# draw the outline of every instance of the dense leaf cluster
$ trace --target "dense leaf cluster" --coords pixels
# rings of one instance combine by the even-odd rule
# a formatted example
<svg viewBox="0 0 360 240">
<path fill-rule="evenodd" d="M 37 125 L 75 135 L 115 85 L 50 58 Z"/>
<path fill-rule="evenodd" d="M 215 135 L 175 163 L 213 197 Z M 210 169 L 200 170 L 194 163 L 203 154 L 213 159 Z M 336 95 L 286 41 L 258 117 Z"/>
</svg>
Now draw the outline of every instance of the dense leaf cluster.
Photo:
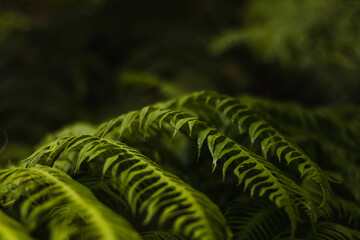
<svg viewBox="0 0 360 240">
<path fill-rule="evenodd" d="M 360 121 L 357 108 L 353 107 L 338 109 L 332 108 L 309 110 L 296 105 L 279 103 L 245 96 L 237 98 L 206 91 L 198 92 L 165 102 L 152 105 L 119 116 L 97 127 L 74 125 L 48 136 L 37 150 L 18 166 L 0 170 L 0 233 L 1 239 L 15 240 L 20 239 L 99 239 L 103 240 L 120 239 L 194 239 L 198 240 L 247 239 L 360 239 L 359 162 L 358 158 Z"/>
</svg>

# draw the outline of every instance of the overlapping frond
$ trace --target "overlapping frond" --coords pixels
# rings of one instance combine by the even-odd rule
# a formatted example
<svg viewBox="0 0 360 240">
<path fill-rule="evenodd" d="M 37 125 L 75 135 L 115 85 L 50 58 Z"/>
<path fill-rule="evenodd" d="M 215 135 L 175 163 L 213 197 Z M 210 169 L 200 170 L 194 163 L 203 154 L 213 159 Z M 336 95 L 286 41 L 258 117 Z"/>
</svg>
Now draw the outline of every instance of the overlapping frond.
<svg viewBox="0 0 360 240">
<path fill-rule="evenodd" d="M 148 223 L 156 217 L 158 224 L 161 226 L 165 224 L 171 224 L 174 231 L 183 233 L 195 239 L 209 240 L 226 239 L 230 239 L 232 233 L 227 229 L 225 220 L 217 206 L 213 203 L 203 194 L 188 185 L 176 176 L 164 170 L 159 166 L 136 150 L 120 142 L 91 137 L 92 136 L 77 136 L 73 137 L 66 137 L 46 146 L 30 157 L 27 161 L 27 165 L 31 166 L 38 163 L 45 164 L 51 164 L 55 161 L 68 153 L 76 151 L 79 154 L 74 159 L 72 170 L 75 175 L 81 169 L 81 165 L 94 163 L 93 167 L 101 170 L 103 175 L 111 175 L 113 180 L 113 184 L 124 196 L 134 213 L 145 213 L 146 218 L 144 222 Z"/>
<path fill-rule="evenodd" d="M 299 219 L 298 206 L 302 204 L 311 209 L 311 205 L 307 205 L 310 199 L 306 191 L 290 179 L 285 176 L 282 172 L 269 162 L 257 155 L 253 153 L 244 147 L 218 133 L 213 134 L 210 131 L 207 136 L 206 129 L 205 132 L 200 132 L 201 135 L 205 135 L 207 137 L 208 148 L 211 153 L 216 164 L 217 159 L 221 159 L 225 154 L 229 155 L 229 158 L 225 159 L 223 167 L 223 176 L 231 164 L 234 168 L 234 173 L 239 180 L 238 184 L 244 184 L 244 189 L 250 188 L 250 194 L 252 197 L 256 193 L 260 196 L 267 196 L 269 200 L 275 203 L 278 208 L 284 208 L 290 219 L 292 231 L 296 229 L 296 223 Z"/>
<path fill-rule="evenodd" d="M 167 109 L 161 109 L 154 107 L 145 107 L 142 110 L 123 115 L 104 124 L 99 128 L 97 135 L 104 137 L 117 135 L 116 132 L 121 136 L 126 129 L 131 130 L 134 134 L 135 130 L 144 134 L 148 128 L 157 126 L 160 128 L 164 125 L 171 125 L 175 134 L 180 131 L 186 134 L 197 138 L 199 153 L 204 143 L 207 143 L 208 148 L 213 158 L 213 169 L 214 171 L 220 159 L 224 160 L 222 169 L 224 177 L 227 169 L 231 166 L 234 170 L 234 174 L 238 179 L 238 185 L 243 184 L 245 189 L 249 188 L 251 195 L 266 196 L 280 208 L 284 207 L 291 221 L 291 226 L 294 231 L 296 227 L 296 223 L 299 219 L 299 213 L 297 207 L 301 204 L 308 206 L 307 204 L 310 200 L 305 190 L 290 179 L 286 177 L 283 173 L 272 164 L 231 139 L 220 133 L 215 128 L 211 128 L 204 122 L 184 112 Z"/>
<path fill-rule="evenodd" d="M 339 224 L 331 222 L 320 222 L 315 226 L 316 232 L 313 234 L 316 236 L 315 239 L 323 240 L 333 240 L 337 239 L 342 240 L 355 240 L 360 239 L 360 232 Z"/>
<path fill-rule="evenodd" d="M 310 109 L 301 106 L 297 104 L 278 102 L 246 96 L 239 97 L 240 102 L 245 101 L 251 108 L 255 112 L 271 123 L 287 135 L 292 142 L 298 143 L 311 154 L 313 159 L 319 158 L 327 160 L 322 162 L 323 169 L 335 169 L 344 182 L 345 187 L 350 191 L 358 203 L 360 198 L 360 188 L 357 186 L 360 179 L 360 170 L 358 162 L 359 156 L 358 154 L 359 144 L 356 139 L 359 139 L 360 126 L 359 109 L 357 106 L 325 107 Z"/>
<path fill-rule="evenodd" d="M 294 240 L 356 240 L 360 239 L 360 232 L 356 230 L 350 228 L 343 225 L 332 222 L 324 222 L 326 221 L 317 223 L 314 227 L 309 226 L 305 226 L 300 229 L 296 232 Z M 290 239 L 285 233 L 274 239 L 279 240 L 285 240 Z"/>
<path fill-rule="evenodd" d="M 0 239 L 7 240 L 31 240 L 34 239 L 27 234 L 27 229 L 15 220 L 5 214 L 4 212 L 0 211 Z"/>
<path fill-rule="evenodd" d="M 327 208 L 316 208 L 316 210 L 320 212 L 314 214 L 321 216 L 321 219 L 328 221 L 332 219 L 337 219 L 338 222 L 354 228 L 356 230 L 360 230 L 360 206 L 353 201 L 348 199 L 344 196 L 332 194 L 329 198 L 327 205 Z M 315 185 L 310 183 L 306 181 L 305 186 L 313 198 L 321 199 L 321 192 L 317 189 Z M 311 216 L 311 211 L 307 213 Z"/>
<path fill-rule="evenodd" d="M 45 233 L 48 239 L 65 240 L 78 238 L 91 239 L 144 239 L 205 240 L 232 239 L 232 229 L 235 234 L 234 239 L 337 239 L 359 239 L 359 217 L 357 181 L 358 172 L 357 142 L 347 145 L 357 138 L 353 131 L 360 128 L 360 122 L 356 115 L 345 121 L 348 112 L 344 111 L 341 117 L 329 112 L 309 111 L 296 105 L 281 105 L 249 97 L 233 98 L 213 92 L 199 92 L 177 99 L 145 107 L 138 111 L 132 111 L 102 124 L 97 128 L 79 125 L 72 126 L 49 137 L 45 141 L 56 140 L 40 148 L 22 163 L 26 167 L 0 171 L 0 200 L 5 212 L 22 222 L 30 231 L 32 235 L 38 237 L 40 227 L 47 226 Z M 220 194 L 211 200 L 204 194 L 189 185 L 164 168 L 184 173 L 189 166 L 193 167 L 184 178 L 205 192 L 213 191 Z M 241 193 L 236 190 L 236 183 L 247 193 L 228 207 L 227 222 L 218 207 L 222 208 Z M 330 178 L 325 170 L 335 179 L 345 178 L 346 186 L 334 185 L 334 194 L 329 187 Z M 339 124 L 339 141 L 331 139 L 333 133 L 327 133 L 327 128 Z M 129 219 L 137 229 L 144 229 L 144 233 L 137 234 L 124 218 Z M 203 167 L 212 168 L 214 178 L 207 182 L 209 172 Z M 221 186 L 230 186 L 230 190 L 222 191 Z M 196 149 L 200 161 L 196 167 Z M 323 170 L 315 161 L 318 158 Z M 139 151 L 151 157 L 156 163 Z M 297 170 L 301 178 L 292 170 Z M 221 184 L 221 176 L 226 183 Z M 129 215 L 129 208 L 134 216 Z M 352 126 L 344 126 L 345 122 Z M 339 191 L 344 198 L 338 196 Z"/>
<path fill-rule="evenodd" d="M 142 234 L 143 239 L 146 240 L 189 240 L 189 238 L 184 235 L 180 233 L 176 233 L 169 231 L 153 231 L 151 232 L 146 232 Z"/>
<path fill-rule="evenodd" d="M 256 114 L 261 116 L 269 122 L 275 127 L 285 133 L 293 142 L 302 141 L 311 142 L 311 145 L 319 144 L 321 148 L 327 151 L 332 149 L 332 153 L 326 156 L 332 161 L 336 161 L 338 158 L 337 153 L 344 151 L 351 154 L 340 161 L 351 162 L 352 158 L 359 147 L 359 143 L 355 140 L 360 138 L 359 132 L 360 128 L 359 108 L 355 106 L 335 107 L 325 107 L 309 109 L 293 103 L 284 103 L 278 102 L 246 96 L 242 96 L 238 98 L 240 102 L 246 102 Z"/>
<path fill-rule="evenodd" d="M 320 109 L 311 111 L 297 104 L 291 103 L 286 103 L 273 101 L 266 99 L 250 97 L 245 95 L 237 97 L 238 102 L 244 102 L 253 111 L 257 114 L 262 116 L 263 118 L 279 127 L 283 127 L 285 128 L 289 127 L 298 126 L 298 129 L 309 130 L 315 130 L 320 131 L 326 126 L 332 125 L 333 123 L 332 119 L 327 115 L 321 113 Z M 279 122 L 285 123 L 287 124 L 281 124 L 281 126 L 278 125 Z"/>
<path fill-rule="evenodd" d="M 30 230 L 34 230 L 43 224 L 47 225 L 53 239 L 67 239 L 70 237 L 80 237 L 84 239 L 115 240 L 123 239 L 126 240 L 132 240 L 141 239 L 140 236 L 125 219 L 113 212 L 95 198 L 91 191 L 82 185 L 72 179 L 62 171 L 44 166 L 39 166 L 31 168 L 19 168 L 2 170 L 0 173 L 0 179 L 1 201 L 22 201 L 19 197 L 21 196 L 26 198 L 20 205 L 21 215 L 21 220 Z"/>
<path fill-rule="evenodd" d="M 270 121 L 275 123 L 278 122 L 283 122 L 282 127 L 293 127 L 297 125 L 299 129 L 308 130 L 312 130 L 326 134 L 334 133 L 331 128 L 335 128 L 337 131 L 337 138 L 344 137 L 342 140 L 349 140 L 349 134 L 358 134 L 355 132 L 349 132 L 349 130 L 355 130 L 356 127 L 359 127 L 359 119 L 358 115 L 360 110 L 358 106 L 343 106 L 319 107 L 310 109 L 294 103 L 286 103 L 274 101 L 267 99 L 257 98 L 244 95 L 236 98 L 241 102 L 244 102 L 255 112 Z"/>
<path fill-rule="evenodd" d="M 347 223 L 347 224 L 356 226 L 359 231 L 360 229 L 360 206 L 357 204 L 340 197 L 332 196 L 331 201 L 330 199 L 329 204 L 331 207 L 333 214 L 334 215 L 340 220 Z"/>
<path fill-rule="evenodd" d="M 287 220 L 285 213 L 280 209 L 279 209 L 273 204 L 258 198 L 240 197 L 231 203 L 226 210 L 225 216 L 230 226 L 234 233 L 234 239 L 245 240 L 264 240 L 271 239 L 280 233 L 289 226 Z"/>
<path fill-rule="evenodd" d="M 217 92 L 199 92 L 174 100 L 157 105 L 160 107 L 164 107 L 182 109 L 196 109 L 200 107 L 208 109 L 213 112 L 219 113 L 229 119 L 239 128 L 239 132 L 242 133 L 245 129 L 249 134 L 251 141 L 254 142 L 259 138 L 261 141 L 261 147 L 263 156 L 267 158 L 269 150 L 273 148 L 280 162 L 283 158 L 289 164 L 295 164 L 302 177 L 307 177 L 320 184 L 324 195 L 324 201 L 331 190 L 329 183 L 329 178 L 325 172 L 301 149 L 294 143 L 290 141 L 267 121 L 261 116 L 252 110 L 251 105 L 244 101 L 240 101 L 234 98 L 216 93 Z"/>
</svg>

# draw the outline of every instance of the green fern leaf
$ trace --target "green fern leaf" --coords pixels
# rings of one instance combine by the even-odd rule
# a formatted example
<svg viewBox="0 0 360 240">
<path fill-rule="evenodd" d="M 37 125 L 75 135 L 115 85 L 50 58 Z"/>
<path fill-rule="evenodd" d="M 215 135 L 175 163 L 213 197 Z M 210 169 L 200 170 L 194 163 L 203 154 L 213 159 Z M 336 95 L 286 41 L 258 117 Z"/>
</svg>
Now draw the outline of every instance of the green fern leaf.
<svg viewBox="0 0 360 240">
<path fill-rule="evenodd" d="M 66 174 L 59 170 L 43 166 L 33 168 L 26 168 L 8 169 L 0 171 L 0 190 L 6 194 L 2 195 L 2 200 L 11 198 L 15 199 L 18 194 L 28 197 L 21 204 L 21 216 L 22 222 L 28 226 L 31 231 L 43 224 L 49 221 L 50 232 L 53 228 L 56 232 L 57 225 L 60 229 L 68 230 L 68 237 L 71 234 L 78 237 L 81 235 L 83 239 L 115 240 L 122 239 L 127 240 L 134 239 L 141 239 L 128 222 L 123 218 L 117 215 L 98 201 L 93 195 L 90 190 L 72 179 Z M 79 223 L 78 219 L 82 219 L 83 224 Z M 70 228 L 66 227 L 69 223 Z M 44 199 L 48 201 L 41 201 Z"/>
<path fill-rule="evenodd" d="M 360 232 L 349 228 L 345 226 L 331 222 L 322 222 L 318 224 L 317 223 L 316 230 L 316 234 L 315 232 L 316 239 L 323 240 L 333 240 L 337 239 L 342 240 L 355 240 L 360 239 Z"/>
<path fill-rule="evenodd" d="M 295 240 L 356 240 L 360 239 L 360 232 L 356 230 L 350 228 L 343 225 L 332 222 L 318 222 L 315 226 L 311 227 L 312 226 L 307 226 L 303 227 L 296 232 L 295 236 Z M 285 232 L 273 240 L 285 240 L 289 239 Z"/>
<path fill-rule="evenodd" d="M 34 239 L 27 235 L 27 229 L 25 228 L 19 223 L 15 220 L 8 216 L 0 210 L 0 239 L 7 240 L 29 240 Z"/>
<path fill-rule="evenodd" d="M 234 233 L 234 239 L 249 240 L 264 240 L 273 238 L 284 230 L 288 225 L 286 217 L 282 210 L 278 209 L 275 205 L 258 198 L 241 197 L 229 205 L 226 211 L 225 216 L 230 226 Z"/>
<path fill-rule="evenodd" d="M 148 232 L 142 233 L 142 236 L 144 240 L 189 240 L 189 238 L 184 235 L 180 233 L 176 233 L 169 231 L 151 231 L 153 232 Z"/>
<path fill-rule="evenodd" d="M 224 178 L 227 169 L 230 165 L 234 165 L 234 174 L 239 179 L 239 184 L 244 183 L 245 189 L 249 187 L 252 196 L 256 193 L 262 196 L 267 194 L 270 200 L 275 203 L 278 208 L 284 207 L 291 221 L 292 230 L 295 231 L 296 227 L 296 223 L 299 219 L 298 205 L 302 204 L 307 206 L 310 198 L 304 189 L 288 178 L 278 169 L 272 164 L 261 157 L 253 153 L 243 146 L 221 134 L 214 128 L 209 128 L 206 123 L 198 120 L 185 112 L 175 111 L 167 111 L 153 107 L 152 108 L 146 107 L 146 113 L 142 117 L 143 121 L 149 116 L 153 116 L 152 112 L 162 112 L 164 115 L 158 114 L 158 120 L 152 119 L 153 126 L 157 126 L 157 121 L 161 121 L 160 127 L 166 124 L 172 124 L 176 132 L 181 131 L 189 136 L 190 131 L 187 127 L 186 122 L 191 122 L 192 128 L 196 128 L 197 131 L 192 130 L 193 137 L 197 135 L 197 140 L 199 152 L 204 142 L 207 140 L 208 148 L 213 158 L 213 170 L 215 170 L 218 160 L 224 158 L 223 172 Z M 96 134 L 103 137 L 105 137 L 113 132 L 117 132 L 119 128 L 123 128 L 122 123 L 123 115 L 118 118 L 110 121 L 111 127 L 106 126 L 106 122 Z M 135 117 L 134 122 L 138 120 Z M 140 112 L 145 112 L 141 109 Z M 117 124 L 112 123 L 117 122 Z"/>
<path fill-rule="evenodd" d="M 44 151 L 51 156 L 55 156 L 53 152 L 59 154 L 62 150 L 62 156 L 67 152 L 78 151 L 78 158 L 74 159 L 74 175 L 80 170 L 82 164 L 91 163 L 95 162 L 97 168 L 102 168 L 103 176 L 109 172 L 113 179 L 114 187 L 118 188 L 120 192 L 125 193 L 125 197 L 134 213 L 139 212 L 146 212 L 145 223 L 148 223 L 157 216 L 159 226 L 172 221 L 174 231 L 178 232 L 182 232 L 186 235 L 196 239 L 206 240 L 227 239 L 231 238 L 231 232 L 227 229 L 225 220 L 217 206 L 213 203 L 203 194 L 192 188 L 181 180 L 176 176 L 162 169 L 156 164 L 136 150 L 120 142 L 96 138 L 88 136 L 71 137 L 63 138 L 54 143 L 48 145 L 36 153 L 27 160 L 27 165 L 31 166 L 38 163 L 51 163 L 57 159 L 43 156 Z M 85 139 L 80 145 L 76 143 Z"/>
<path fill-rule="evenodd" d="M 261 140 L 261 144 L 264 158 L 265 156 L 266 159 L 269 148 L 275 148 L 279 161 L 285 159 L 288 164 L 297 164 L 297 167 L 302 177 L 307 177 L 320 184 L 324 194 L 323 205 L 331 191 L 329 183 L 329 178 L 326 173 L 297 146 L 283 135 L 261 116 L 255 113 L 251 108 L 252 105 L 247 103 L 246 101 L 241 102 L 234 98 L 212 92 L 205 91 L 191 94 L 181 98 L 157 105 L 158 107 L 165 108 L 190 109 L 198 106 L 203 107 L 223 115 L 227 117 L 239 128 L 240 132 L 247 127 L 252 142 L 255 142 L 259 137 Z"/>
</svg>

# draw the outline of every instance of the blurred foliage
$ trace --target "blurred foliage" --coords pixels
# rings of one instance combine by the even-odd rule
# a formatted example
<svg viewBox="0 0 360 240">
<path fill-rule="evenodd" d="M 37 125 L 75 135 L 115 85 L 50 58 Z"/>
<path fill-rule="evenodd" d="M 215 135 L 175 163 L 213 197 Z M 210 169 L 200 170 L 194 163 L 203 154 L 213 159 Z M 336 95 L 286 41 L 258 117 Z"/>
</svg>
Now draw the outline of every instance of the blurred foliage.
<svg viewBox="0 0 360 240">
<path fill-rule="evenodd" d="M 233 95 L 245 93 L 281 100 L 292 100 L 308 105 L 360 103 L 359 70 L 359 34 L 357 22 L 360 8 L 357 1 L 334 0 L 275 1 L 256 0 L 238 1 L 234 0 L 224 1 L 207 0 L 174 2 L 162 0 L 151 1 L 109 0 L 76 1 L 64 0 L 41 1 L 29 0 L 0 0 L 0 130 L 7 133 L 8 143 L 0 158 L 8 161 L 8 156 L 16 156 L 12 153 L 19 145 L 26 149 L 37 144 L 44 135 L 74 121 L 86 121 L 94 124 L 142 106 L 198 90 L 214 90 Z M 25 156 L 18 151 L 16 155 L 19 159 Z M 5 141 L 1 137 L 0 145 Z"/>
<path fill-rule="evenodd" d="M 253 0 L 247 2 L 246 6 L 241 13 L 242 26 L 237 26 L 226 30 L 212 42 L 211 47 L 214 54 L 220 54 L 244 46 L 250 49 L 258 61 L 278 67 L 287 75 L 286 71 L 292 71 L 287 80 L 301 89 L 305 89 L 308 95 L 318 95 L 317 100 L 335 103 L 344 102 L 359 101 L 358 96 L 360 92 L 359 82 L 360 44 L 360 27 L 358 23 L 360 19 L 360 1 L 332 0 L 291 0 L 287 1 L 281 0 L 268 1 L 264 0 Z M 297 80 L 291 77 L 297 74 L 301 77 Z M 305 87 L 299 84 L 307 85 Z"/>
<path fill-rule="evenodd" d="M 290 65 L 299 69 L 310 67 L 322 67 L 330 65 L 342 67 L 349 69 L 358 69 L 358 65 L 360 58 L 360 36 L 359 31 L 360 27 L 357 23 L 360 11 L 360 4 L 353 1 L 333 0 L 316 0 L 290 1 L 276 0 L 271 2 L 263 0 L 256 0 L 250 2 L 245 14 L 245 20 L 244 27 L 236 31 L 230 31 L 219 38 L 213 45 L 214 52 L 222 52 L 242 42 L 250 45 L 252 50 L 265 61 L 277 61 L 283 65 Z"/>
</svg>

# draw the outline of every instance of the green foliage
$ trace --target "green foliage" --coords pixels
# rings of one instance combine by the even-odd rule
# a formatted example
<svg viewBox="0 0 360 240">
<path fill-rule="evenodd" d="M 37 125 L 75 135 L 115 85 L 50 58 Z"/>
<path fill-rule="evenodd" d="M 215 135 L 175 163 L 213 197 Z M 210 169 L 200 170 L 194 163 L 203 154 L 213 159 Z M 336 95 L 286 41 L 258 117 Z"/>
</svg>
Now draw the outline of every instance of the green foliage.
<svg viewBox="0 0 360 240">
<path fill-rule="evenodd" d="M 278 208 L 273 204 L 258 198 L 241 197 L 237 199 L 230 204 L 226 210 L 225 216 L 228 220 L 228 224 L 232 229 L 234 233 L 236 239 L 271 239 L 283 231 L 283 226 L 286 225 L 286 215 Z"/>
<path fill-rule="evenodd" d="M 331 64 L 352 69 L 358 69 L 358 63 L 360 59 L 360 46 L 358 40 L 360 36 L 356 30 L 358 27 L 354 20 L 359 18 L 360 5 L 355 1 L 331 0 L 326 1 L 322 0 L 308 0 L 298 1 L 294 0 L 286 1 L 277 0 L 270 2 L 263 0 L 255 0 L 250 3 L 245 15 L 245 27 L 226 32 L 213 43 L 213 50 L 216 52 L 222 52 L 237 45 L 244 44 L 248 44 L 259 56 L 267 61 L 272 61 L 279 62 L 284 65 L 291 65 L 300 68 L 305 68 L 310 66 L 318 65 L 322 66 Z"/>
<path fill-rule="evenodd" d="M 31 240 L 32 238 L 28 235 L 27 234 L 27 229 L 25 228 L 19 223 L 13 219 L 9 217 L 1 211 L 0 212 L 0 227 L 1 225 L 0 231 L 0 235 L 1 239 L 8 240 L 23 240 L 21 239 L 27 240 Z"/>
<path fill-rule="evenodd" d="M 65 239 L 79 237 L 87 239 L 140 239 L 140 236 L 135 232 L 127 221 L 114 213 L 97 200 L 88 188 L 73 180 L 66 174 L 62 171 L 52 168 L 43 166 L 36 168 L 18 168 L 2 170 L 1 175 L 2 202 L 4 205 L 17 204 L 10 201 L 18 201 L 22 197 L 20 212 L 20 218 L 30 231 L 37 229 L 44 224 L 48 226 L 49 234 L 52 239 Z"/>
<path fill-rule="evenodd" d="M 291 99 L 310 104 L 360 102 L 359 73 L 359 33 L 358 29 L 359 7 L 358 1 L 338 0 L 275 0 L 270 2 L 262 0 L 243 1 L 233 0 L 224 1 L 208 0 L 193 1 L 185 0 L 174 4 L 165 0 L 153 2 L 119 0 L 67 1 L 24 1 L 2 0 L 0 4 L 0 127 L 0 146 L 3 142 L 3 131 L 8 132 L 8 146 L 0 157 L 2 165 L 10 159 L 13 164 L 27 156 L 44 135 L 74 121 L 88 121 L 97 124 L 107 119 L 154 102 L 175 97 L 194 91 L 210 89 L 229 94 L 236 94 L 245 92 L 280 99 Z M 208 48 L 213 44 L 216 53 Z"/>
<path fill-rule="evenodd" d="M 0 171 L 1 226 L 0 234 L 13 240 L 20 234 L 39 239 L 188 239 L 202 240 L 233 239 L 359 239 L 360 215 L 358 192 L 353 176 L 358 176 L 356 169 L 353 175 L 347 176 L 348 171 L 359 168 L 358 141 L 359 120 L 356 107 L 342 108 L 306 109 L 296 104 L 284 104 L 246 96 L 235 98 L 206 91 L 195 93 L 153 105 L 121 115 L 96 127 L 82 124 L 75 124 L 47 137 L 38 149 L 18 166 Z"/>
<path fill-rule="evenodd" d="M 216 56 L 232 59 L 236 53 L 245 56 L 244 52 L 249 51 L 248 59 L 239 59 L 239 65 L 248 65 L 256 64 L 255 71 L 259 72 L 254 80 L 263 82 L 255 91 L 263 90 L 261 95 L 278 93 L 291 98 L 299 93 L 301 100 L 308 99 L 318 99 L 311 104 L 317 104 L 321 98 L 327 98 L 325 104 L 339 102 L 354 102 L 349 100 L 353 92 L 358 92 L 359 88 L 360 37 L 359 32 L 360 6 L 359 1 L 345 0 L 290 0 L 286 1 L 280 0 L 269 1 L 265 0 L 254 0 L 245 2 L 244 6 L 237 9 L 235 24 L 224 27 L 208 46 Z M 265 64 L 269 67 L 264 70 L 259 70 L 259 65 Z M 340 93 L 345 90 L 346 94 Z M 316 95 L 311 94 L 316 91 Z M 255 61 L 248 64 L 251 60 Z"/>
<path fill-rule="evenodd" d="M 194 236 L 194 239 L 227 239 L 226 221 L 215 204 L 210 201 L 205 195 L 192 188 L 182 181 L 176 176 L 162 169 L 152 161 L 134 149 L 120 142 L 113 142 L 103 139 L 94 138 L 89 136 L 84 135 L 79 137 L 68 137 L 62 138 L 50 145 L 46 145 L 38 151 L 27 160 L 27 167 L 34 166 L 37 164 L 46 164 L 58 166 L 58 156 L 61 155 L 60 161 L 68 154 L 75 151 L 79 153 L 78 157 L 74 159 L 70 168 L 71 176 L 76 176 L 84 163 L 90 163 L 94 161 L 99 161 L 99 166 L 91 165 L 92 170 L 85 173 L 88 175 L 95 174 L 96 169 L 102 169 L 102 176 L 110 175 L 112 185 L 122 193 L 133 213 L 141 213 L 146 211 L 146 217 L 143 223 L 148 224 L 156 215 L 159 227 L 173 219 L 172 228 L 178 232 L 182 232 L 189 236 Z"/>
</svg>

